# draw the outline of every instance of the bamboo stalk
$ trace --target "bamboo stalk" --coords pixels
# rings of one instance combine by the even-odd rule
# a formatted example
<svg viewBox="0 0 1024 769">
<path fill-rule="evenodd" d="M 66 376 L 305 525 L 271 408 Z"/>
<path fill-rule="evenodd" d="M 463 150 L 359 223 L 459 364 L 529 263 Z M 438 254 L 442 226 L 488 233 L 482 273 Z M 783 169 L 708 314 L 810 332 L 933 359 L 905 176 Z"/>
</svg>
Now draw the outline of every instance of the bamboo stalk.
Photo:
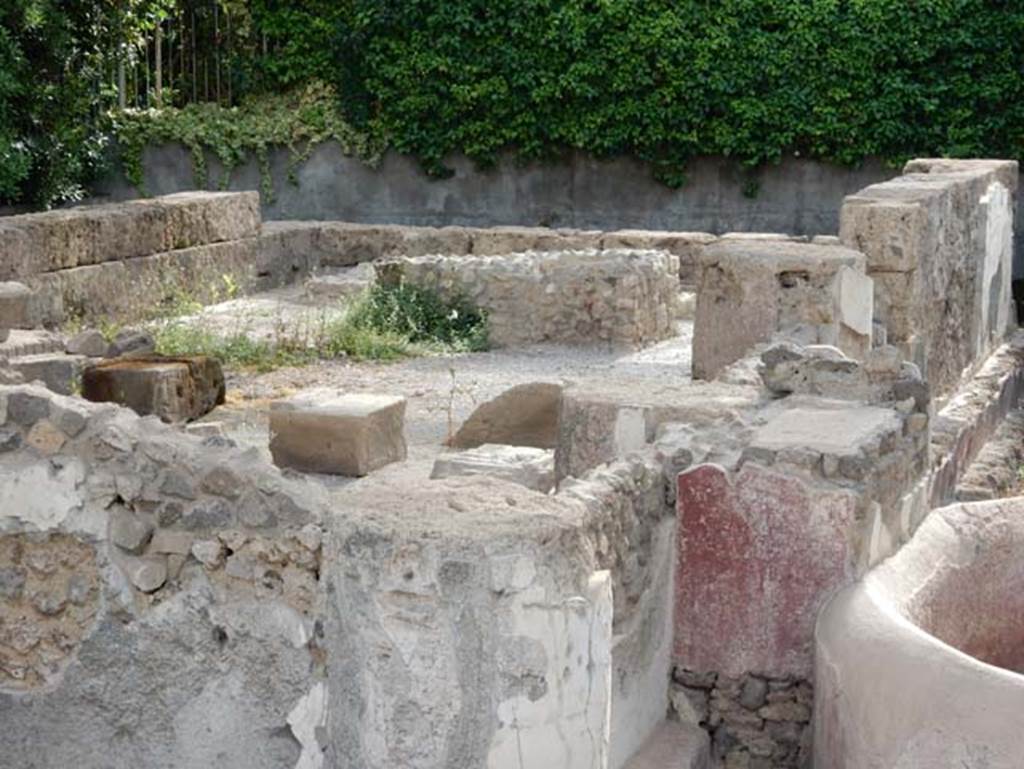
<svg viewBox="0 0 1024 769">
<path fill-rule="evenodd" d="M 193 103 L 198 102 L 198 86 L 197 82 L 198 76 L 197 61 L 196 30 L 195 9 L 190 7 L 191 23 L 192 79 Z"/>
<path fill-rule="evenodd" d="M 218 1 L 214 0 L 213 5 L 214 30 L 213 47 L 215 71 L 216 100 L 219 105 L 221 102 L 221 78 L 219 34 L 219 22 Z"/>
<path fill-rule="evenodd" d="M 155 30 L 154 45 L 155 95 L 156 107 L 162 107 L 163 92 L 162 87 L 162 47 L 163 35 L 162 22 L 158 22 Z"/>
</svg>

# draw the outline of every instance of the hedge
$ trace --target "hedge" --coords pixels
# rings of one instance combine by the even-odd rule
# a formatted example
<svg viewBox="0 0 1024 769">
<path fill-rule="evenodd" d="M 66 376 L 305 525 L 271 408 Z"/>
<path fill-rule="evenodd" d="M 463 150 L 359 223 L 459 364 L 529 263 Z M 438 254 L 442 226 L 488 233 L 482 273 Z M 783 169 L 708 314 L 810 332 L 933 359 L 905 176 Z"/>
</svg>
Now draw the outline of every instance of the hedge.
<svg viewBox="0 0 1024 769">
<path fill-rule="evenodd" d="M 720 0 L 354 0 L 349 18 L 339 29 L 335 72 L 348 116 L 357 121 L 379 121 L 395 149 L 420 157 L 429 170 L 443 175 L 447 153 L 461 152 L 487 165 L 508 149 L 530 158 L 548 157 L 573 148 L 602 156 L 628 154 L 652 162 L 666 182 L 680 183 L 687 159 L 699 155 L 725 155 L 754 167 L 791 154 L 847 164 L 872 156 L 897 161 L 916 155 L 1023 157 L 1024 153 L 1024 4 L 1018 0 Z"/>
</svg>

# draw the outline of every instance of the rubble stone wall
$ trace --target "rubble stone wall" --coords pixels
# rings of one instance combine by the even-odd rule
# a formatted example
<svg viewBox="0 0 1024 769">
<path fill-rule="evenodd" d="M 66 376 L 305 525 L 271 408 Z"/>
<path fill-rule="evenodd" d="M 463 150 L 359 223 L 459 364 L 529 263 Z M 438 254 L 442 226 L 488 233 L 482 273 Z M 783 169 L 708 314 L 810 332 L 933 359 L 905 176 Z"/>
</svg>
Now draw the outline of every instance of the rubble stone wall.
<svg viewBox="0 0 1024 769">
<path fill-rule="evenodd" d="M 482 765 L 509 767 L 536 765 L 621 767 L 666 716 L 671 628 L 671 532 L 675 529 L 663 466 L 652 457 L 637 457 L 608 466 L 548 497 L 500 480 L 482 478 L 442 479 L 411 490 L 386 479 L 370 477 L 352 486 L 339 500 L 349 514 L 335 519 L 325 568 L 334 588 L 327 633 L 331 671 L 331 747 L 328 758 L 343 767 Z M 370 711 L 361 705 L 369 699 L 378 704 Z"/>
<path fill-rule="evenodd" d="M 460 257 L 436 256 L 393 258 L 376 264 L 379 281 L 392 284 L 404 282 L 433 289 L 446 296 L 463 296 L 486 312 L 491 343 L 503 347 L 548 342 L 584 344 L 602 342 L 614 345 L 636 347 L 674 335 L 674 318 L 679 289 L 677 257 L 662 251 L 605 250 L 532 252 L 489 257 L 470 256 Z"/>
<path fill-rule="evenodd" d="M 206 442 L 113 406 L 89 404 L 33 386 L 0 387 L 0 754 L 12 769 L 40 766 L 177 766 L 280 767 L 296 765 L 303 751 L 321 752 L 313 734 L 322 719 L 323 659 L 320 584 L 322 523 L 326 507 L 321 491 L 304 481 L 288 479 L 250 455 L 213 439 Z"/>
</svg>

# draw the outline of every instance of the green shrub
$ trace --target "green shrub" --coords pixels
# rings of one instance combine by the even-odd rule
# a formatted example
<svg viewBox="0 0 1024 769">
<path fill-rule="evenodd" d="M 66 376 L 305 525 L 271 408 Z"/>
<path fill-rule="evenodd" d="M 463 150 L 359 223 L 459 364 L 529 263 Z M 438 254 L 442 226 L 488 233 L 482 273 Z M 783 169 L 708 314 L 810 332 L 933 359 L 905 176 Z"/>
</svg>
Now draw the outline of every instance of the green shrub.
<svg viewBox="0 0 1024 769">
<path fill-rule="evenodd" d="M 391 360 L 403 356 L 435 352 L 472 352 L 486 350 L 488 346 L 487 322 L 484 313 L 462 297 L 447 299 L 431 289 L 404 283 L 394 285 L 376 284 L 354 303 L 341 318 L 327 328 L 325 349 L 329 356 L 345 355 L 358 359 Z"/>
<path fill-rule="evenodd" d="M 848 164 L 873 155 L 897 161 L 916 155 L 1024 157 L 1024 3 L 1001 0 L 718 0 L 519 0 L 511 4 L 485 0 L 356 0 L 337 52 L 338 87 L 351 117 L 379 121 L 397 150 L 419 156 L 433 173 L 445 174 L 444 158 L 459 151 L 487 165 L 506 149 L 541 159 L 574 148 L 600 156 L 629 155 L 652 162 L 665 181 L 680 183 L 687 159 L 703 154 L 731 156 L 753 167 L 791 153 Z"/>
<path fill-rule="evenodd" d="M 244 333 L 219 334 L 193 322 L 172 321 L 158 325 L 154 330 L 157 353 L 170 356 L 205 355 L 219 359 L 226 366 L 249 368 L 262 372 L 283 366 L 302 365 L 313 361 L 317 357 L 313 350 L 279 340 L 275 342 L 253 340 Z"/>
<path fill-rule="evenodd" d="M 313 333 L 285 329 L 273 340 L 252 340 L 243 329 L 225 334 L 204 326 L 202 317 L 193 315 L 187 319 L 159 317 L 151 323 L 158 353 L 169 355 L 206 355 L 218 358 L 226 365 L 265 371 L 282 366 L 307 364 L 319 359 L 346 357 L 355 360 L 391 361 L 410 356 L 481 351 L 487 349 L 487 323 L 485 315 L 463 298 L 447 300 L 432 290 L 404 284 L 389 286 L 377 284 L 334 318 L 324 318 L 322 325 Z"/>
<path fill-rule="evenodd" d="M 452 299 L 446 299 L 433 289 L 402 282 L 394 285 L 376 284 L 354 305 L 346 320 L 355 327 L 395 334 L 407 338 L 409 342 L 441 346 L 460 351 L 479 351 L 487 348 L 487 325 L 485 315 L 464 297 L 458 296 Z"/>
</svg>

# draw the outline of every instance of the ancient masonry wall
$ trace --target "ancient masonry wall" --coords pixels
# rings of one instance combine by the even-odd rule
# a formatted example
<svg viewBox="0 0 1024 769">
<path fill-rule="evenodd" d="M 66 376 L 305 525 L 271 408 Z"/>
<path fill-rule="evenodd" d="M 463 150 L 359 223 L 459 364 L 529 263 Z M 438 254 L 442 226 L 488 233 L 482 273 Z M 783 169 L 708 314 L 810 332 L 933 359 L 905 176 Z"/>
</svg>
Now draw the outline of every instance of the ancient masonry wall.
<svg viewBox="0 0 1024 769">
<path fill-rule="evenodd" d="M 510 347 L 547 342 L 578 344 L 608 343 L 615 346 L 638 347 L 675 335 L 675 319 L 679 290 L 678 257 L 662 251 L 610 249 L 606 250 L 530 252 L 490 257 L 468 256 L 395 257 L 377 264 L 378 281 L 387 284 L 407 283 L 432 289 L 445 296 L 462 296 L 487 313 L 490 342 L 496 346 Z"/>
<path fill-rule="evenodd" d="M 840 237 L 844 244 L 863 252 L 868 258 L 868 274 L 876 281 L 876 316 L 886 327 L 889 341 L 900 346 L 905 356 L 919 366 L 940 402 L 958 386 L 964 370 L 973 370 L 1005 337 L 1012 324 L 1011 279 L 1013 252 L 1013 223 L 1018 183 L 1016 161 L 912 160 L 906 165 L 903 176 L 869 187 L 845 199 L 841 212 Z"/>
<path fill-rule="evenodd" d="M 200 439 L 114 406 L 84 403 L 28 384 L 0 388 L 0 550 L 5 558 L 0 573 L 0 751 L 17 765 L 106 766 L 113 744 L 136 765 L 263 767 L 519 766 L 523 750 L 540 765 L 556 756 L 563 766 L 622 765 L 665 716 L 671 645 L 673 511 L 665 467 L 653 456 L 633 458 L 604 468 L 550 496 L 491 479 L 452 479 L 410 489 L 372 475 L 329 500 L 322 486 L 281 472 L 221 438 Z"/>
<path fill-rule="evenodd" d="M 332 740 L 328 760 L 345 767 L 522 766 L 621 767 L 665 717 L 671 641 L 671 540 L 674 524 L 663 466 L 653 458 L 636 457 L 608 466 L 549 497 L 503 481 L 483 478 L 443 479 L 410 490 L 408 481 L 371 476 L 341 493 L 337 502 L 351 514 L 335 518 L 328 558 L 334 590 L 328 625 Z"/>
<path fill-rule="evenodd" d="M 321 543 L 326 506 L 321 491 L 304 481 L 285 478 L 276 469 L 216 438 L 204 441 L 119 408 L 62 397 L 35 386 L 0 387 L 0 714 L 0 750 L 5 766 L 109 766 L 114 750 L 118 766 L 225 766 L 278 768 L 297 765 L 301 754 L 317 755 L 324 714 L 325 661 L 322 640 Z"/>
</svg>

